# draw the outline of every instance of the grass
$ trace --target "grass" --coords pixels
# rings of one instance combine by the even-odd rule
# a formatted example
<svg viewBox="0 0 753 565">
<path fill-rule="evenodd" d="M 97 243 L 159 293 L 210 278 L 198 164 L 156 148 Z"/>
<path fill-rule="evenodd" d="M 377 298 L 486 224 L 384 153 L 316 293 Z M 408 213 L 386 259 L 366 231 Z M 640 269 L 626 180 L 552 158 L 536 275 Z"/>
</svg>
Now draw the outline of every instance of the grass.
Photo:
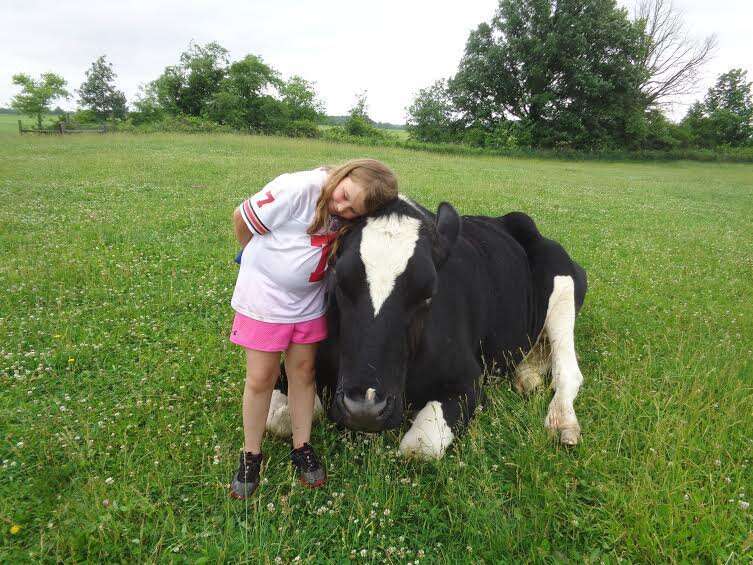
<svg viewBox="0 0 753 565">
<path fill-rule="evenodd" d="M 0 132 L 0 363 L 0 562 L 39 561 L 294 561 L 437 562 L 749 561 L 753 556 L 753 508 L 744 509 L 753 494 L 753 302 L 750 295 L 753 278 L 753 166 L 732 164 L 572 162 L 457 156 L 299 140 L 228 135 L 173 135 L 37 137 Z M 311 492 L 297 485 L 287 463 L 288 444 L 270 437 L 264 441 L 268 464 L 258 496 L 244 504 L 228 499 L 227 488 L 241 443 L 242 352 L 226 340 L 232 316 L 229 301 L 236 274 L 229 213 L 240 200 L 279 173 L 366 155 L 385 160 L 398 173 L 403 191 L 431 208 L 448 199 L 464 214 L 501 214 L 514 209 L 531 212 L 546 235 L 558 239 L 589 272 L 590 291 L 578 323 L 576 341 L 585 382 L 575 406 L 583 429 L 583 444 L 570 451 L 551 444 L 542 425 L 550 393 L 543 391 L 523 400 L 502 379 L 490 383 L 483 410 L 444 460 L 432 464 L 397 458 L 398 433 L 376 436 L 341 433 L 326 421 L 316 424 L 312 442 L 322 451 L 331 477 L 326 489 Z"/>
<path fill-rule="evenodd" d="M 30 128 L 36 125 L 36 119 L 25 115 L 13 114 L 0 114 L 0 134 L 18 133 L 18 120 L 21 120 L 24 128 Z M 51 127 L 57 120 L 58 116 L 51 114 L 43 116 L 43 127 Z"/>
</svg>

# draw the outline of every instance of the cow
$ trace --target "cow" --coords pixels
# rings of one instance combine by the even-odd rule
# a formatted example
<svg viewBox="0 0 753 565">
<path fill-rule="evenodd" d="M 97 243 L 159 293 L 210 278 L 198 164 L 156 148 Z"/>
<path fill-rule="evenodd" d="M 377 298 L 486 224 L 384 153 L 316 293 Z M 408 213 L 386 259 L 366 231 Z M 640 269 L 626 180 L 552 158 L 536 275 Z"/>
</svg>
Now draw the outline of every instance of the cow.
<svg viewBox="0 0 753 565">
<path fill-rule="evenodd" d="M 515 390 L 528 395 L 543 382 L 543 378 L 551 369 L 553 394 L 544 425 L 563 445 L 576 445 L 580 438 L 580 427 L 573 405 L 583 379 L 576 356 L 574 330 L 576 316 L 583 304 L 587 287 L 586 273 L 557 242 L 543 237 L 530 217 L 517 211 L 501 217 L 460 216 L 449 203 L 440 204 L 435 214 L 403 195 L 399 199 L 355 225 L 343 236 L 327 276 L 329 337 L 318 348 L 316 361 L 317 409 L 324 408 L 332 422 L 353 430 L 375 432 L 400 427 L 406 415 L 414 415 L 412 424 L 399 443 L 401 455 L 426 459 L 440 459 L 452 442 L 467 426 L 482 398 L 485 369 L 491 367 L 513 377 Z M 284 383 L 273 394 L 266 429 L 282 435 L 291 434 Z"/>
</svg>

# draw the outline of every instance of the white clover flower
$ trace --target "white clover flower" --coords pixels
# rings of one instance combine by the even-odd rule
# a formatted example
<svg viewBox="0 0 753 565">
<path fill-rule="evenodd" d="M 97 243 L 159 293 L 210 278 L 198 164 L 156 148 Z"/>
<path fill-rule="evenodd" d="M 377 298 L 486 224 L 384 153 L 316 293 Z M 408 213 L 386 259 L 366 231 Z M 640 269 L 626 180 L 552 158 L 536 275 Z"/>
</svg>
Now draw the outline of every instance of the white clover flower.
<svg viewBox="0 0 753 565">
<path fill-rule="evenodd" d="M 273 503 L 271 502 L 267 504 L 267 508 L 269 512 L 273 512 L 275 511 L 275 507 Z"/>
<path fill-rule="evenodd" d="M 740 500 L 738 503 L 739 508 L 743 510 L 747 510 L 750 506 L 750 503 L 746 501 Z"/>
<path fill-rule="evenodd" d="M 105 483 L 109 485 L 113 484 L 114 483 L 114 479 L 111 477 L 109 477 L 105 479 Z"/>
</svg>

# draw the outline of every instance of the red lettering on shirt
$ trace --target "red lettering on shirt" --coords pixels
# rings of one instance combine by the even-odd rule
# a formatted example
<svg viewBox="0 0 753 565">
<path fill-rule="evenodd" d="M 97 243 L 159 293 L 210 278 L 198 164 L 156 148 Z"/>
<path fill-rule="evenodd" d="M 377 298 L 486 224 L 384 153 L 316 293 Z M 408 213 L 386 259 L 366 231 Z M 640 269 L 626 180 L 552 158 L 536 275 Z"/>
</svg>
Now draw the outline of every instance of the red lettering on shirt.
<svg viewBox="0 0 753 565">
<path fill-rule="evenodd" d="M 259 208 L 260 208 L 267 204 L 271 203 L 275 201 L 275 199 L 270 191 L 267 191 L 266 194 L 267 198 L 260 200 L 259 199 L 256 203 Z"/>
<path fill-rule="evenodd" d="M 311 274 L 309 278 L 309 282 L 317 282 L 323 280 L 326 269 L 327 262 L 331 248 L 337 236 L 337 233 L 330 233 L 322 235 L 311 235 L 311 245 L 315 247 L 322 247 L 322 253 L 318 264 L 315 270 Z"/>
</svg>

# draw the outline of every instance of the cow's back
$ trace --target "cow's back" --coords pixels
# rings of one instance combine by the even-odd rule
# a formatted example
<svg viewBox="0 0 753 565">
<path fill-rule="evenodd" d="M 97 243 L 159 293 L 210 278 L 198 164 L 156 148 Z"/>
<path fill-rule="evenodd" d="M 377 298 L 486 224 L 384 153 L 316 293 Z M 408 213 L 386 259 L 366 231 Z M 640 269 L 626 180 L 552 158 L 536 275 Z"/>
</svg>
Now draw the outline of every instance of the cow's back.
<svg viewBox="0 0 753 565">
<path fill-rule="evenodd" d="M 439 273 L 439 288 L 423 338 L 426 348 L 418 361 L 421 366 L 430 363 L 436 367 L 451 367 L 469 353 L 488 367 L 493 364 L 504 372 L 520 360 L 530 347 L 530 334 L 534 331 L 535 307 L 530 268 L 525 250 L 518 240 L 507 230 L 501 219 L 478 216 L 464 216 L 461 235 L 448 260 Z"/>
</svg>

